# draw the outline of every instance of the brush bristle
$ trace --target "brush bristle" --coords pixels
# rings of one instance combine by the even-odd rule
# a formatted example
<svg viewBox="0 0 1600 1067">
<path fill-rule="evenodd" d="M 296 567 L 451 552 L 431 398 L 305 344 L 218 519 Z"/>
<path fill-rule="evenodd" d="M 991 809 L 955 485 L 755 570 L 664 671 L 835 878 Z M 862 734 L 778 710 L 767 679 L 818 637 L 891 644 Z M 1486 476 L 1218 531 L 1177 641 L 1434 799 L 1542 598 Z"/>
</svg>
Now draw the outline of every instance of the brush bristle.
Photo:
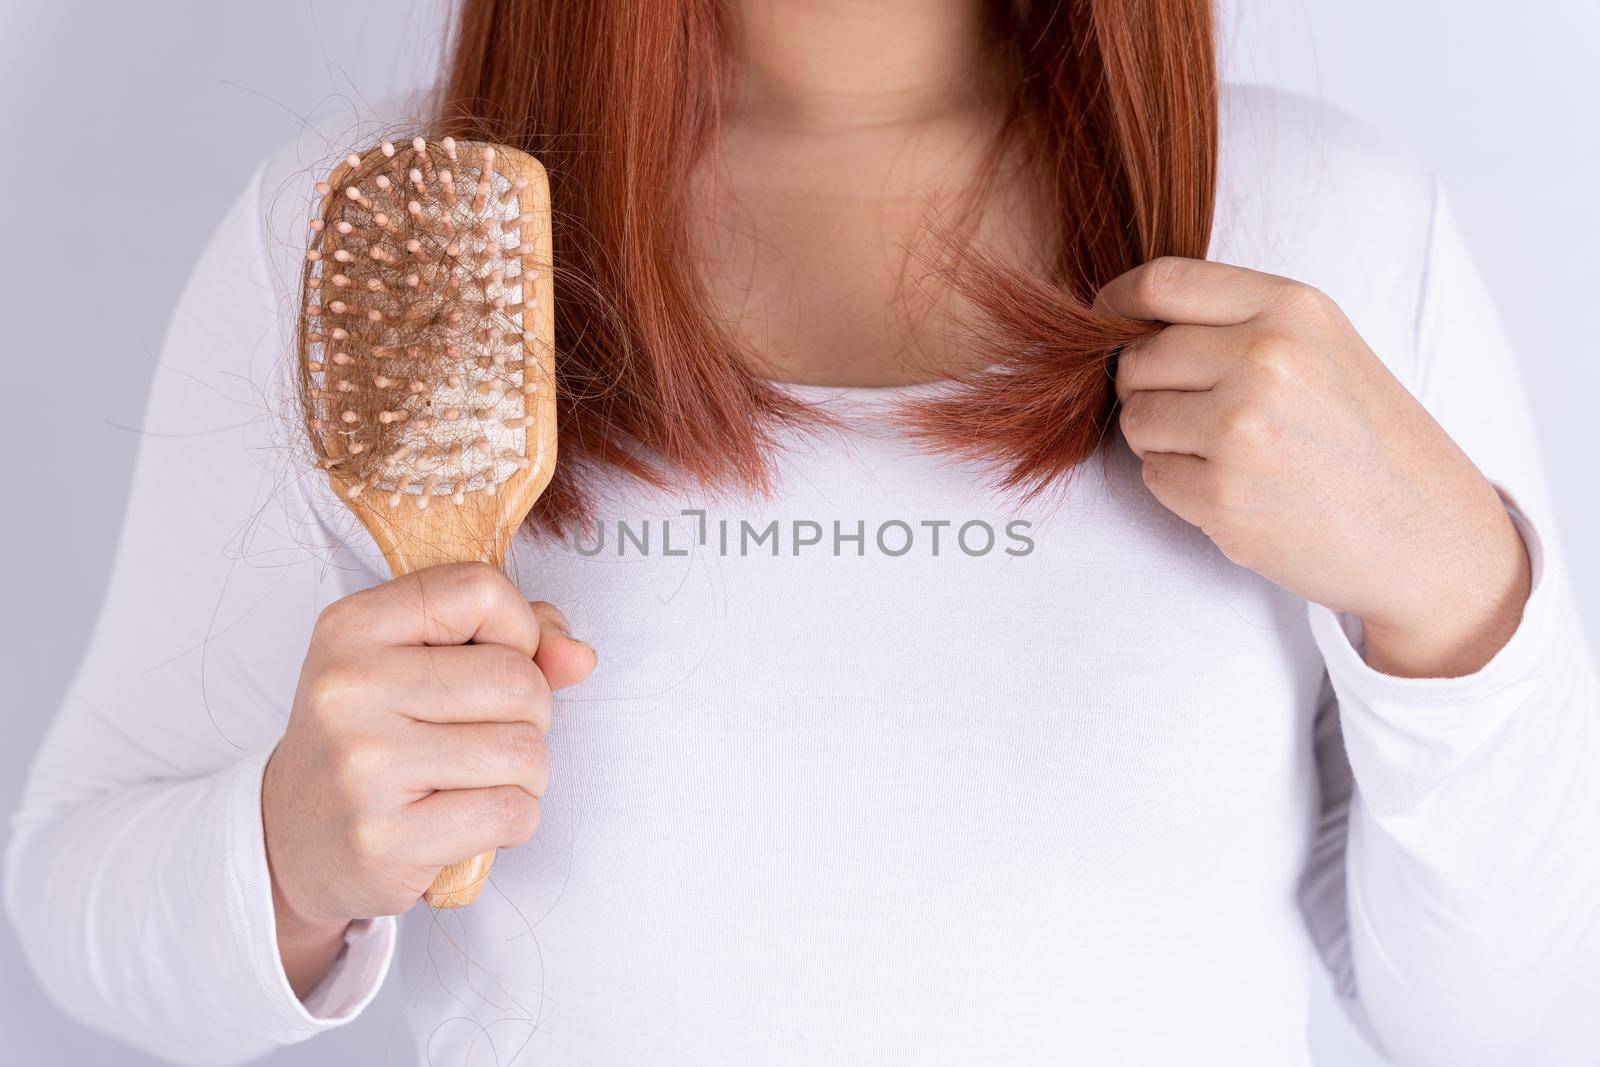
<svg viewBox="0 0 1600 1067">
<path fill-rule="evenodd" d="M 530 358 L 536 293 L 531 226 L 537 222 L 521 202 L 525 185 L 488 144 L 416 139 L 407 147 L 387 143 L 360 156 L 352 154 L 318 190 L 324 198 L 307 255 L 301 349 L 303 382 L 313 438 L 322 467 L 339 470 L 351 496 L 373 491 L 386 495 L 390 506 L 493 492 L 516 471 L 528 467 L 535 392 L 541 385 Z"/>
</svg>

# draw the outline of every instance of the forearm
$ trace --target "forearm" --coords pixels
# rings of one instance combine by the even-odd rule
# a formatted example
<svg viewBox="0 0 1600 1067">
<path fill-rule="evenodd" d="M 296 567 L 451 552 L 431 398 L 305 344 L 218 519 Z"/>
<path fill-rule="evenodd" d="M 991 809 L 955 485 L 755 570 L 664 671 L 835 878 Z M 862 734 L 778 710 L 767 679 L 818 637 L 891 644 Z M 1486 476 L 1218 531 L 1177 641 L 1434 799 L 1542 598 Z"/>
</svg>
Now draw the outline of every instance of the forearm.
<svg viewBox="0 0 1600 1067">
<path fill-rule="evenodd" d="M 1314 624 L 1339 698 L 1345 743 L 1356 784 L 1347 859 L 1351 943 L 1360 997 L 1380 1041 L 1401 1063 L 1578 1063 L 1575 1049 L 1600 1047 L 1600 1030 L 1582 1001 L 1600 993 L 1600 719 L 1600 686 L 1561 576 L 1544 572 L 1537 538 L 1526 527 L 1535 586 L 1510 640 L 1476 673 L 1448 680 L 1385 677 L 1361 662 L 1330 614 L 1314 613 Z"/>
<path fill-rule="evenodd" d="M 292 933 L 296 988 L 280 957 L 261 818 L 260 791 L 266 752 L 260 751 L 207 776 L 108 787 L 68 806 L 31 802 L 20 814 L 8 859 L 7 906 L 35 972 L 58 1005 L 86 1023 L 163 1057 L 185 1064 L 232 1064 L 342 1024 L 357 1015 L 377 991 L 393 953 L 394 920 L 366 922 L 318 938 Z"/>
<path fill-rule="evenodd" d="M 281 1019 L 262 1009 L 270 997 L 271 962 L 254 954 L 244 910 L 251 872 L 236 869 L 242 839 L 240 821 L 248 816 L 251 766 L 243 764 L 211 776 L 111 789 L 67 809 L 24 810 L 8 861 L 8 906 L 26 952 L 41 981 L 63 1008 L 90 1025 L 160 1055 L 185 1063 L 232 1063 L 251 1058 L 290 1038 Z"/>
</svg>

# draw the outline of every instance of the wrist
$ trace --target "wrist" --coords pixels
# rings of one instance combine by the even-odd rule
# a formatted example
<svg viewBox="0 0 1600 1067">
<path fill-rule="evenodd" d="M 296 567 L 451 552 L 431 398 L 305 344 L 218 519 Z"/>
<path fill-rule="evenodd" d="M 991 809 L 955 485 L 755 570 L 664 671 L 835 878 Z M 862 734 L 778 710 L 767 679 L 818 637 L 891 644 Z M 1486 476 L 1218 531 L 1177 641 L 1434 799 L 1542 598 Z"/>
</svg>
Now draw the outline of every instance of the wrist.
<svg viewBox="0 0 1600 1067">
<path fill-rule="evenodd" d="M 275 914 L 277 946 L 284 972 L 296 996 L 304 1000 L 323 978 L 342 952 L 349 922 L 345 920 L 320 920 L 304 918 L 287 902 L 275 880 L 272 891 Z"/>
<path fill-rule="evenodd" d="M 1396 677 L 1433 678 L 1463 677 L 1482 669 L 1514 635 L 1531 590 L 1531 563 L 1521 537 L 1496 495 L 1493 519 L 1472 543 L 1476 549 L 1471 558 L 1452 568 L 1428 568 L 1438 575 L 1433 594 L 1417 598 L 1407 613 L 1361 615 L 1365 634 L 1364 657 L 1371 668 Z"/>
<path fill-rule="evenodd" d="M 277 821 L 272 816 L 277 752 L 267 763 L 262 792 L 262 823 L 273 910 L 276 942 L 283 970 L 295 995 L 303 1000 L 317 985 L 342 952 L 350 921 L 342 918 L 319 916 L 298 905 L 285 882 Z"/>
<path fill-rule="evenodd" d="M 291 904 L 275 879 L 272 886 L 273 904 L 280 943 L 287 941 L 299 946 L 312 946 L 342 939 L 350 924 L 349 920 L 308 916 Z"/>
</svg>

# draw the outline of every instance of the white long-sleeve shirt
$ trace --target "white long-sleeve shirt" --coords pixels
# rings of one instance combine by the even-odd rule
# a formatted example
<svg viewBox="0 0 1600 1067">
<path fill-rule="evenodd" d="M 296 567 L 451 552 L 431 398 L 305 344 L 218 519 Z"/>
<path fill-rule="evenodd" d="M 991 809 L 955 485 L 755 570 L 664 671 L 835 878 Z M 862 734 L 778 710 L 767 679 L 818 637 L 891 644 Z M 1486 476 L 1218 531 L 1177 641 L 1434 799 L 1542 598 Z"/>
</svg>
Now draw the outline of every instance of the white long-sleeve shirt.
<svg viewBox="0 0 1600 1067">
<path fill-rule="evenodd" d="M 442 1064 L 1305 1064 L 1309 972 L 1321 960 L 1372 1039 L 1403 1064 L 1600 1063 L 1600 686 L 1576 617 L 1515 364 L 1447 205 L 1432 180 L 1338 115 L 1284 94 L 1231 89 L 1225 98 L 1220 202 L 1212 257 L 1296 278 L 1332 294 L 1371 345 L 1502 490 L 1533 557 L 1534 589 L 1511 642 L 1477 674 L 1452 680 L 1395 680 L 1362 663 L 1358 628 L 1238 567 L 1149 496 L 1125 447 L 1083 469 L 1057 501 L 1017 509 L 966 466 L 918 451 L 884 417 L 909 390 L 799 388 L 839 416 L 840 429 L 779 442 L 779 484 L 766 500 L 716 499 L 613 481 L 601 506 L 605 541 L 519 539 L 508 566 L 527 594 L 556 602 L 601 655 L 594 677 L 558 698 L 543 823 L 529 846 L 501 853 L 490 889 L 469 909 L 360 923 L 332 973 L 302 1005 L 277 958 L 259 798 L 262 769 L 284 725 L 313 620 L 323 604 L 387 577 L 374 547 L 308 468 L 288 404 L 295 273 L 314 178 L 290 155 L 266 165 L 217 232 L 181 301 L 159 364 L 120 551 L 93 643 L 36 763 L 8 857 L 7 903 L 35 969 L 55 998 L 84 1021 L 184 1063 L 233 1063 L 340 1024 L 359 1013 L 389 969 L 403 969 L 419 1063 Z"/>
</svg>

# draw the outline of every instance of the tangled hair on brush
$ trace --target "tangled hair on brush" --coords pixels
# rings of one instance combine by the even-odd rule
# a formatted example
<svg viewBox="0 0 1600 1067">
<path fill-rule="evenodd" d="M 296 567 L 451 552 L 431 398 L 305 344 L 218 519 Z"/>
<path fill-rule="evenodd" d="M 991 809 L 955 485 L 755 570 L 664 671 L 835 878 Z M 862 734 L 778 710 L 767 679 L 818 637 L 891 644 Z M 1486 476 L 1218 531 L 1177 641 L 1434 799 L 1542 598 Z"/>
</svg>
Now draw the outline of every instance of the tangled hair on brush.
<svg viewBox="0 0 1600 1067">
<path fill-rule="evenodd" d="M 545 528 L 586 514 L 587 473 L 609 466 L 661 485 L 687 479 L 709 486 L 761 489 L 768 485 L 772 431 L 815 421 L 817 414 L 758 376 L 749 357 L 716 322 L 688 256 L 687 186 L 692 168 L 717 135 L 730 16 L 722 0 L 459 0 L 438 121 L 452 133 L 519 147 L 544 163 L 551 175 L 558 296 L 556 336 L 560 461 L 533 518 Z M 1004 486 L 1029 495 L 1045 488 L 1098 450 L 1114 413 L 1113 368 L 1118 349 L 1156 327 L 1098 311 L 1093 296 L 1110 279 L 1160 254 L 1203 258 L 1210 238 L 1217 157 L 1217 81 L 1210 0 L 988 0 L 988 16 L 1017 73 L 1015 96 L 999 150 L 1015 150 L 1040 174 L 1060 229 L 1049 273 L 1030 275 L 977 248 L 949 257 L 941 275 L 982 317 L 973 330 L 990 350 L 986 370 L 953 380 L 947 390 L 909 405 L 903 414 L 909 431 L 931 446 L 985 464 Z"/>
</svg>

